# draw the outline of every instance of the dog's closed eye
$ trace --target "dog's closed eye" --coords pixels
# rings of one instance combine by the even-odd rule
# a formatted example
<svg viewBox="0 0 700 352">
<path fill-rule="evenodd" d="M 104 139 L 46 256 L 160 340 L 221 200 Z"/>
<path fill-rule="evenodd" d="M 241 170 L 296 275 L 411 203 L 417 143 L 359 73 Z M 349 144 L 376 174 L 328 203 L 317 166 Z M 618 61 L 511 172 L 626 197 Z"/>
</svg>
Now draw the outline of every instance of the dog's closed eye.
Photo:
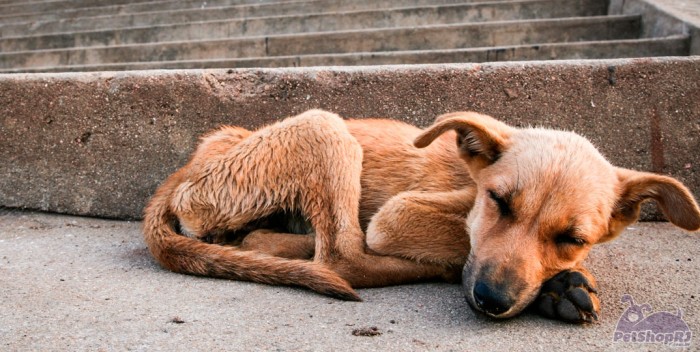
<svg viewBox="0 0 700 352">
<path fill-rule="evenodd" d="M 514 215 L 511 207 L 508 201 L 503 197 L 498 195 L 495 191 L 489 190 L 488 193 L 490 198 L 495 202 L 498 207 L 500 215 L 503 217 L 511 217 Z"/>
<path fill-rule="evenodd" d="M 587 244 L 586 240 L 576 235 L 573 228 L 569 228 L 556 236 L 554 240 L 557 245 L 568 245 L 583 246 Z"/>
</svg>

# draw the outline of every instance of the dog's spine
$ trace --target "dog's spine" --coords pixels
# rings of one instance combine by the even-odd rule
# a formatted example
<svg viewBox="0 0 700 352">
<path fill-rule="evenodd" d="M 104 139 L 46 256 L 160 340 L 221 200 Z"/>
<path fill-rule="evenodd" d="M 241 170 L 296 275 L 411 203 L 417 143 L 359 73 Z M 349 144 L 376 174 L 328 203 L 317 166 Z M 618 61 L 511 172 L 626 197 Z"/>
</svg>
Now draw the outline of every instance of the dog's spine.
<svg viewBox="0 0 700 352">
<path fill-rule="evenodd" d="M 175 217 L 169 209 L 170 190 L 174 188 L 167 184 L 177 184 L 178 175 L 175 174 L 156 192 L 145 211 L 143 232 L 145 241 L 151 253 L 162 266 L 174 272 L 278 285 L 302 286 L 322 294 L 345 300 L 357 301 L 361 300 L 348 283 L 333 271 L 320 264 L 309 261 L 280 258 L 253 251 L 244 251 L 231 247 L 208 244 L 176 233 L 172 226 Z"/>
</svg>

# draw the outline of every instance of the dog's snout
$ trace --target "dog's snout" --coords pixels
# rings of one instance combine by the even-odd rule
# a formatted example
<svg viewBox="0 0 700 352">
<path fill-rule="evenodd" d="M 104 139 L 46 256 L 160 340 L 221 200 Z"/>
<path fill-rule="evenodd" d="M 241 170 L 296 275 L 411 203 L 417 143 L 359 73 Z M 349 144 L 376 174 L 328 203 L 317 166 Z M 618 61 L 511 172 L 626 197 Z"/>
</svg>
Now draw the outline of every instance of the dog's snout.
<svg viewBox="0 0 700 352">
<path fill-rule="evenodd" d="M 485 312 L 495 316 L 499 315 L 509 310 L 514 303 L 514 300 L 509 297 L 504 293 L 494 289 L 486 283 L 479 281 L 474 286 L 473 293 L 474 301 L 479 309 Z"/>
</svg>

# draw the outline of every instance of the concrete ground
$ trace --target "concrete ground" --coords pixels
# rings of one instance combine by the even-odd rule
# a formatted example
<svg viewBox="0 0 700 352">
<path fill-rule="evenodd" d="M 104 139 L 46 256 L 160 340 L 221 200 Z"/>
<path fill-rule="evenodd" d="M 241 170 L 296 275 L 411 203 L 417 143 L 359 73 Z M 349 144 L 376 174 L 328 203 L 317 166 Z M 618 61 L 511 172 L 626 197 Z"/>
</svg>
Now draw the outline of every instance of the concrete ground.
<svg viewBox="0 0 700 352">
<path fill-rule="evenodd" d="M 632 294 L 637 304 L 649 303 L 654 312 L 682 309 L 684 320 L 695 334 L 700 330 L 700 240 L 697 234 L 686 233 L 665 223 L 642 223 L 634 225 L 616 241 L 595 247 L 587 262 L 599 281 L 603 310 L 602 321 L 590 326 L 578 326 L 547 320 L 529 313 L 511 320 L 495 321 L 474 313 L 465 302 L 458 285 L 430 283 L 359 291 L 365 302 L 359 303 L 338 301 L 300 289 L 195 277 L 171 273 L 159 267 L 150 256 L 141 237 L 140 222 L 114 221 L 0 209 L 0 351 L 86 350 L 92 351 L 225 350 L 308 351 L 431 350 L 446 351 L 485 350 L 517 351 L 596 350 L 655 350 L 663 346 L 612 342 L 616 323 L 628 304 L 619 302 L 623 294 Z M 354 336 L 353 330 L 374 328 L 380 336 Z M 700 337 L 695 336 L 689 349 L 697 351 Z"/>
</svg>

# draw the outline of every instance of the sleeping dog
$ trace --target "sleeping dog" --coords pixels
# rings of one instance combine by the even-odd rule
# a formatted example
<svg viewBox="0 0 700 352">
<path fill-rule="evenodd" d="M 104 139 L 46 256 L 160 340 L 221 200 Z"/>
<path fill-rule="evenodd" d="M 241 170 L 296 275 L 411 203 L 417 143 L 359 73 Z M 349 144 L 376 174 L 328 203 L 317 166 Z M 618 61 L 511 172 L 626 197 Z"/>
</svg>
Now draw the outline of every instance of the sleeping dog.
<svg viewBox="0 0 700 352">
<path fill-rule="evenodd" d="M 442 115 L 425 131 L 395 120 L 376 119 L 346 120 L 326 111 L 311 110 L 253 132 L 237 127 L 225 127 L 204 136 L 189 162 L 161 185 L 145 210 L 144 236 L 151 253 L 164 267 L 177 272 L 273 284 L 301 286 L 342 299 L 360 300 L 353 288 L 385 286 L 425 280 L 462 281 L 467 301 L 474 309 L 496 318 L 512 317 L 532 303 L 547 316 L 572 322 L 591 322 L 600 313 L 595 280 L 581 264 L 594 244 L 612 240 L 639 217 L 641 202 L 653 199 L 672 223 L 691 232 L 700 229 L 700 209 L 688 189 L 671 177 L 613 167 L 586 139 L 574 133 L 535 128 L 518 129 L 476 112 L 459 112 Z"/>
</svg>

